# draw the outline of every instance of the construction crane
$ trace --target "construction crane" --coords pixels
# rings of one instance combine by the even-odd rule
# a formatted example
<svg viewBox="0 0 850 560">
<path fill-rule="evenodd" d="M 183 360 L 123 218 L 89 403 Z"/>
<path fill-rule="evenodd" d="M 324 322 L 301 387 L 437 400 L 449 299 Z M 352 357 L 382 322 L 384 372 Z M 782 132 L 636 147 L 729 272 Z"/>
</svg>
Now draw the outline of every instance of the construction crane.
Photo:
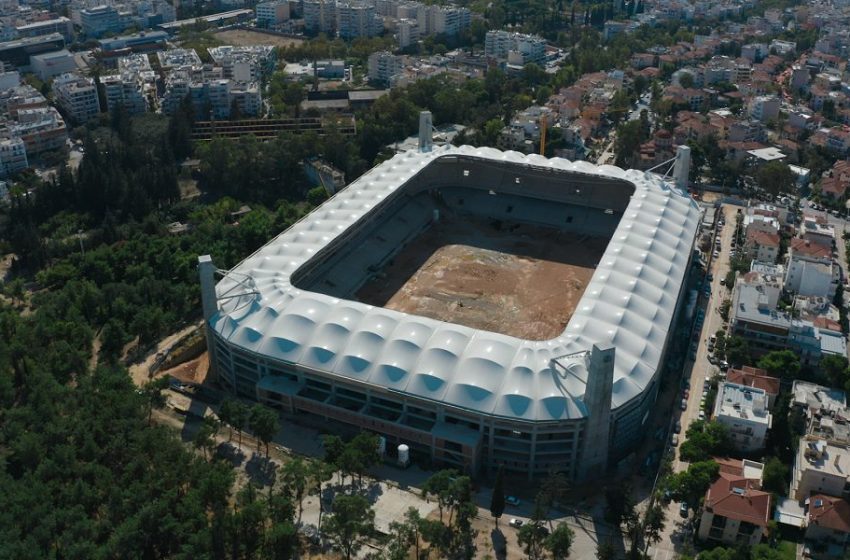
<svg viewBox="0 0 850 560">
<path fill-rule="evenodd" d="M 546 139 L 547 125 L 546 114 L 541 115 L 540 122 L 540 155 L 545 156 L 545 149 Z"/>
</svg>

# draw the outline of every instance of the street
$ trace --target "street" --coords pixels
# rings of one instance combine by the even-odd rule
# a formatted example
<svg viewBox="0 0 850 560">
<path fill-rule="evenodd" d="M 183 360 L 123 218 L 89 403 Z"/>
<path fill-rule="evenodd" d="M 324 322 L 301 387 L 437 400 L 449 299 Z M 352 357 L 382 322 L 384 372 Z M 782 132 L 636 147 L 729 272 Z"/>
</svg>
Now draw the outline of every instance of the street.
<svg viewBox="0 0 850 560">
<path fill-rule="evenodd" d="M 674 399 L 674 410 L 672 422 L 680 421 L 679 446 L 685 439 L 685 435 L 689 426 L 699 416 L 704 380 L 718 370 L 708 362 L 708 338 L 724 325 L 719 313 L 720 303 L 731 295 L 730 291 L 719 283 L 729 271 L 729 253 L 735 228 L 735 218 L 738 207 L 723 205 L 718 214 L 718 220 L 721 215 L 725 216 L 725 225 L 718 233 L 721 240 L 720 257 L 711 260 L 708 272 L 712 273 L 711 294 L 707 302 L 703 296 L 697 309 L 705 309 L 705 322 L 698 335 L 698 345 L 695 362 L 687 361 L 685 375 L 690 381 L 690 392 L 687 402 L 687 409 L 683 411 L 677 406 L 682 397 Z M 667 507 L 666 514 L 667 522 L 660 542 L 649 549 L 650 558 L 661 560 L 672 559 L 683 552 L 683 544 L 687 541 L 685 533 L 686 520 L 679 515 L 679 502 L 671 501 Z M 688 463 L 678 459 L 678 445 L 675 449 L 676 456 L 673 462 L 673 472 L 680 472 L 687 469 Z"/>
</svg>

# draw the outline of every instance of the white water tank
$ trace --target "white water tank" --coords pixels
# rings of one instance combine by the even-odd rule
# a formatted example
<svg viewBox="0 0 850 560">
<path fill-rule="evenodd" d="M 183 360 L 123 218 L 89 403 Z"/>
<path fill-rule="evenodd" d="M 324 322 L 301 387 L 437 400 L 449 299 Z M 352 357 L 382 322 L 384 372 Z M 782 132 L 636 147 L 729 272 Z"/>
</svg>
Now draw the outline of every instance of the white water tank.
<svg viewBox="0 0 850 560">
<path fill-rule="evenodd" d="M 405 444 L 400 444 L 397 449 L 398 461 L 399 466 L 406 467 L 410 464 L 409 450 L 409 446 Z"/>
</svg>

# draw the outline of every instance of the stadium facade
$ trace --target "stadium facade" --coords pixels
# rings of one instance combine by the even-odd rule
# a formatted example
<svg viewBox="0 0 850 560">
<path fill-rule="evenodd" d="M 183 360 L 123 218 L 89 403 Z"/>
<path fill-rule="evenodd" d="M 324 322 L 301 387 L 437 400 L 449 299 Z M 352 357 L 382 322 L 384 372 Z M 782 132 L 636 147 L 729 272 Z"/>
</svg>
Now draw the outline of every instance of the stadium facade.
<svg viewBox="0 0 850 560">
<path fill-rule="evenodd" d="M 284 417 L 327 429 L 369 430 L 386 438 L 391 453 L 396 443 L 409 445 L 413 458 L 475 473 L 500 466 L 531 478 L 556 470 L 576 479 L 590 478 L 632 451 L 641 441 L 649 411 L 655 402 L 673 328 L 682 303 L 701 215 L 689 196 L 655 175 L 639 171 L 467 146 L 402 153 L 374 168 L 229 271 L 215 284 L 216 269 L 208 256 L 199 257 L 199 265 L 212 374 L 233 392 L 279 409 Z M 453 212 L 611 238 L 562 334 L 550 340 L 527 340 L 354 301 L 351 294 L 448 209 Z"/>
</svg>

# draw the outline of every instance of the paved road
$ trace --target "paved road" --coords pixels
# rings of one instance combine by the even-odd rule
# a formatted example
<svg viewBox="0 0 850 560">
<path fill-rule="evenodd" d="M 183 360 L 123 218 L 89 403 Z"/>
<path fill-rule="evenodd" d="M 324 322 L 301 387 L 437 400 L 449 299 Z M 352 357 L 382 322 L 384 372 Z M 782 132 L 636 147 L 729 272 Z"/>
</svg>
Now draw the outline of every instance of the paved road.
<svg viewBox="0 0 850 560">
<path fill-rule="evenodd" d="M 719 258 L 712 259 L 709 270 L 713 275 L 711 286 L 711 295 L 707 302 L 702 295 L 698 307 L 705 310 L 705 322 L 699 334 L 699 342 L 695 362 L 688 361 L 685 375 L 689 376 L 691 388 L 686 410 L 681 412 L 678 406 L 682 397 L 675 399 L 676 407 L 673 417 L 673 421 L 679 420 L 683 426 L 678 440 L 681 445 L 688 427 L 699 416 L 704 378 L 717 370 L 708 361 L 707 339 L 725 325 L 719 314 L 720 303 L 731 294 L 726 287 L 720 285 L 720 281 L 725 277 L 729 270 L 729 253 L 735 228 L 735 218 L 737 207 L 724 204 L 720 209 L 725 217 L 726 225 L 719 232 L 722 247 Z M 658 560 L 671 560 L 681 553 L 686 521 L 679 515 L 679 503 L 671 502 L 667 509 L 667 522 L 660 542 L 649 549 L 649 557 Z M 677 447 L 673 468 L 674 472 L 680 472 L 687 469 L 689 463 L 679 460 Z"/>
</svg>

